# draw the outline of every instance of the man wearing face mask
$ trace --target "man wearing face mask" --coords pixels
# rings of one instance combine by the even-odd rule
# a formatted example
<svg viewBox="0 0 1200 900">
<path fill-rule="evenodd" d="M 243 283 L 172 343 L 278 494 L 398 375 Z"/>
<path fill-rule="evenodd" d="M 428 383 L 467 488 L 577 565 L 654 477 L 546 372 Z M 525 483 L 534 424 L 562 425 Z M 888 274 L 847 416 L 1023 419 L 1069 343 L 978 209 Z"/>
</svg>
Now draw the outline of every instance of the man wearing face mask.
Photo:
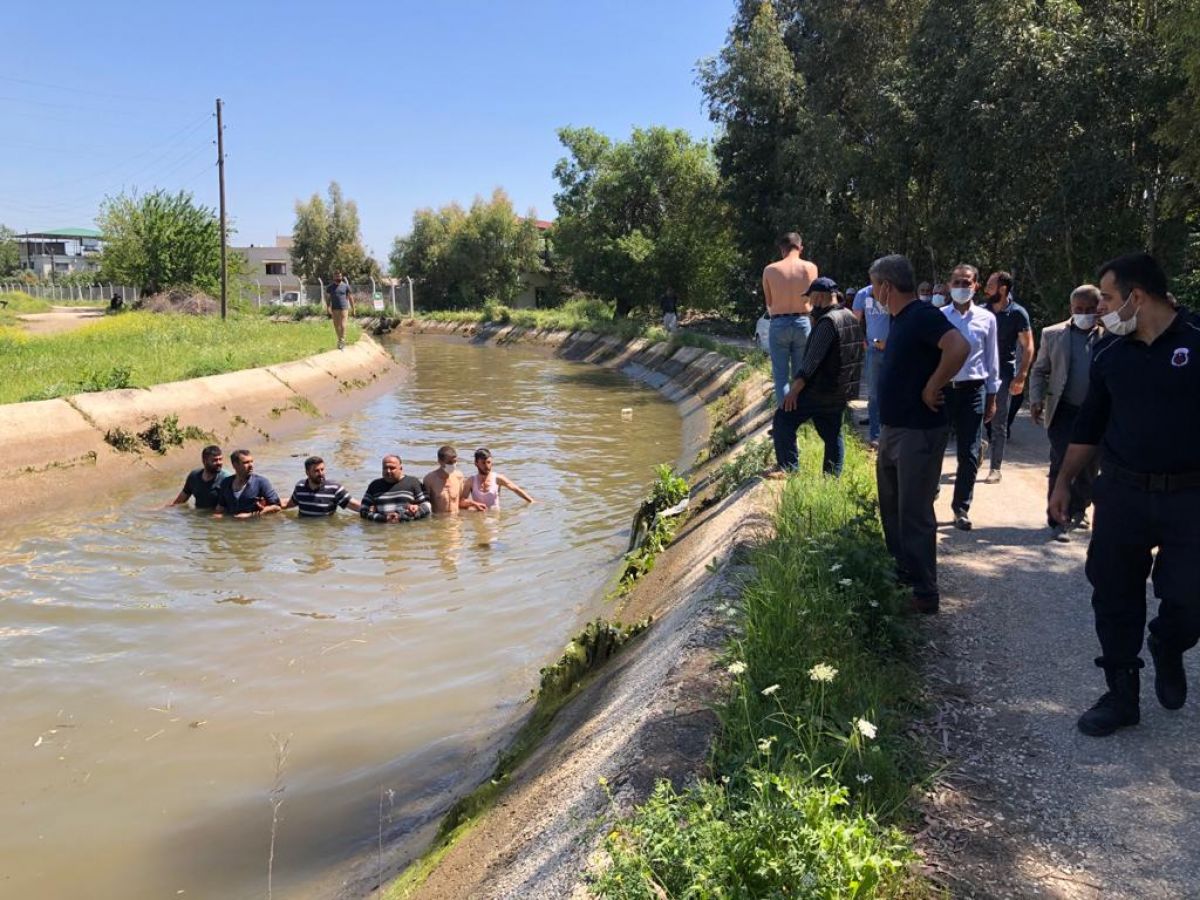
<svg viewBox="0 0 1200 900">
<path fill-rule="evenodd" d="M 1149 575 L 1160 604 L 1146 643 L 1155 664 L 1155 693 L 1162 707 L 1174 711 L 1186 702 L 1187 685 L 1182 655 L 1200 640 L 1200 420 L 1200 324 L 1170 301 L 1165 273 L 1150 255 L 1135 252 L 1109 261 L 1099 269 L 1099 288 L 1108 309 L 1103 326 L 1113 337 L 1093 353 L 1089 387 L 1049 503 L 1049 517 L 1065 526 L 1070 520 L 1071 485 L 1100 450 L 1102 467 L 1094 490 L 1094 520 L 1086 567 L 1101 653 L 1096 663 L 1104 670 L 1108 690 L 1077 722 L 1081 732 L 1096 737 L 1140 722 L 1140 651 L 1147 622 L 1146 581 Z"/>
<path fill-rule="evenodd" d="M 946 284 L 940 282 L 934 286 L 931 298 L 932 305 L 939 308 L 943 307 L 947 304 L 949 293 Z"/>
<path fill-rule="evenodd" d="M 887 549 L 896 561 L 898 580 L 912 586 L 911 610 L 929 614 L 938 612 L 939 602 L 936 567 L 936 517 L 933 507 L 949 432 L 943 390 L 969 355 L 970 345 L 939 310 L 920 302 L 915 295 L 915 281 L 911 264 L 904 256 L 892 255 L 875 260 L 869 271 L 875 300 L 888 310 L 892 319 L 879 380 L 882 430 L 876 465 L 880 512 Z"/>
<path fill-rule="evenodd" d="M 932 302 L 932 285 L 926 281 L 919 284 L 918 289 L 918 298 L 921 302 L 928 303 Z"/>
<path fill-rule="evenodd" d="M 978 288 L 978 270 L 972 265 L 960 264 L 953 271 L 950 279 L 952 304 L 941 311 L 970 344 L 970 351 L 967 359 L 946 390 L 946 407 L 956 435 L 957 465 L 952 506 L 955 528 L 972 530 L 969 511 L 981 458 L 983 426 L 995 415 L 997 404 L 996 397 L 1001 385 L 997 345 L 997 324 L 995 316 L 985 308 L 974 304 L 973 299 Z"/>
<path fill-rule="evenodd" d="M 431 504 L 433 514 L 457 514 L 460 508 L 465 478 L 457 468 L 457 451 L 453 446 L 444 445 L 437 451 L 438 467 L 425 475 L 422 484 Z M 484 509 L 483 505 L 467 498 L 465 509 Z"/>
<path fill-rule="evenodd" d="M 1100 289 L 1085 283 L 1072 291 L 1070 298 L 1071 317 L 1066 321 L 1044 328 L 1040 348 L 1031 372 L 1029 387 L 1031 416 L 1034 422 L 1047 428 L 1050 446 L 1049 491 L 1053 491 L 1071 436 L 1074 424 L 1088 391 L 1091 358 L 1101 331 L 1098 326 L 1096 312 L 1101 296 Z M 1071 528 L 1088 528 L 1087 511 L 1092 499 L 1092 488 L 1097 472 L 1097 462 L 1093 459 L 1071 483 L 1069 511 Z M 1068 542 L 1067 527 L 1051 520 L 1049 524 L 1057 541 Z"/>
<path fill-rule="evenodd" d="M 783 472 L 795 471 L 798 462 L 796 434 L 803 422 L 811 420 L 825 446 L 823 472 L 840 476 L 844 460 L 842 425 L 847 402 L 858 397 L 863 355 L 863 333 L 858 321 L 852 312 L 834 303 L 838 286 L 832 279 L 821 277 L 813 282 L 808 292 L 813 304 L 814 327 L 806 348 L 806 355 L 788 393 L 774 415 L 773 436 L 777 464 Z"/>
<path fill-rule="evenodd" d="M 998 344 L 1002 382 L 1001 389 L 997 396 L 997 409 L 989 430 L 991 445 L 991 466 L 985 483 L 994 484 L 1001 481 L 1001 470 L 1010 424 L 1010 404 L 1024 392 L 1027 376 L 1034 359 L 1034 344 L 1029 315 L 1026 310 L 1011 297 L 1013 282 L 1011 274 L 1002 271 L 992 273 L 987 280 L 986 293 L 989 308 L 997 318 Z M 1020 362 L 1018 367 L 1017 356 L 1018 344 L 1020 348 Z"/>
</svg>

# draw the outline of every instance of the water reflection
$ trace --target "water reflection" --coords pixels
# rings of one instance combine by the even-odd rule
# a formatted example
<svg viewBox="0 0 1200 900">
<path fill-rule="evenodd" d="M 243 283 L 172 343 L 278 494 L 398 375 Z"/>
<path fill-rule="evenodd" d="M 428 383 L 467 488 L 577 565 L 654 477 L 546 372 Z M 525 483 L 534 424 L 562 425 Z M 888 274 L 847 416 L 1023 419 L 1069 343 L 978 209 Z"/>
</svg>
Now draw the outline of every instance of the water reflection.
<svg viewBox="0 0 1200 900">
<path fill-rule="evenodd" d="M 330 476 L 359 496 L 386 452 L 398 452 L 414 476 L 433 468 L 438 445 L 455 443 L 466 463 L 476 445 L 493 449 L 499 469 L 539 498 L 531 508 L 512 497 L 502 510 L 389 526 L 366 523 L 342 510 L 330 520 L 297 521 L 289 514 L 248 521 L 219 520 L 195 511 L 146 509 L 175 495 L 184 472 L 151 475 L 135 488 L 78 505 L 68 521 L 52 516 L 0 524 L 0 696 L 5 722 L 0 747 L 0 865 L 6 895 L 54 897 L 261 896 L 271 811 L 265 797 L 274 776 L 272 735 L 291 735 L 284 817 L 277 849 L 276 896 L 327 896 L 321 880 L 351 853 L 377 839 L 380 789 L 391 789 L 389 829 L 407 835 L 425 823 L 447 787 L 488 767 L 495 758 L 485 739 L 510 717 L 566 634 L 599 609 L 600 591 L 624 545 L 629 512 L 650 481 L 652 465 L 678 457 L 681 427 L 673 409 L 650 392 L 620 378 L 517 349 L 497 350 L 425 339 L 398 343 L 395 354 L 413 368 L 405 385 L 354 416 L 317 426 L 292 440 L 253 447 L 257 469 L 285 496 L 303 474 L 302 459 L 315 452 L 327 458 Z M 633 422 L 620 419 L 622 407 L 635 408 Z"/>
</svg>

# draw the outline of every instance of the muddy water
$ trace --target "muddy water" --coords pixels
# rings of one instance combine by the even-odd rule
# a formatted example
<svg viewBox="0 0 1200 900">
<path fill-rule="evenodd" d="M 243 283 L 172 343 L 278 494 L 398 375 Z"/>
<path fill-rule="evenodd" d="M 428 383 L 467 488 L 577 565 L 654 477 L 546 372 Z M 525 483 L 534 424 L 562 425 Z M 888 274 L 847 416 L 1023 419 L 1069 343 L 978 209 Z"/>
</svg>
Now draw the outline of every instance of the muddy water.
<svg viewBox="0 0 1200 900">
<path fill-rule="evenodd" d="M 439 443 L 456 443 L 466 465 L 476 444 L 493 448 L 498 469 L 536 496 L 533 507 L 505 494 L 501 511 L 391 526 L 368 524 L 343 511 L 335 520 L 298 522 L 289 514 L 253 521 L 218 521 L 191 511 L 149 509 L 174 495 L 185 472 L 165 472 L 117 495 L 80 473 L 76 501 L 0 527 L 0 896 L 52 898 L 265 897 L 275 798 L 275 897 L 330 896 L 343 882 L 373 869 L 382 832 L 385 866 L 394 865 L 449 792 L 490 767 L 497 738 L 567 634 L 604 609 L 603 590 L 623 549 L 632 509 L 652 479 L 652 465 L 681 456 L 680 417 L 660 396 L 613 373 L 555 360 L 535 350 L 483 348 L 436 338 L 398 339 L 392 350 L 410 372 L 405 385 L 356 414 L 289 439 L 253 447 L 257 468 L 284 494 L 302 474 L 302 457 L 324 455 L 330 475 L 360 494 L 386 452 L 400 452 L 411 475 L 429 471 Z"/>
</svg>

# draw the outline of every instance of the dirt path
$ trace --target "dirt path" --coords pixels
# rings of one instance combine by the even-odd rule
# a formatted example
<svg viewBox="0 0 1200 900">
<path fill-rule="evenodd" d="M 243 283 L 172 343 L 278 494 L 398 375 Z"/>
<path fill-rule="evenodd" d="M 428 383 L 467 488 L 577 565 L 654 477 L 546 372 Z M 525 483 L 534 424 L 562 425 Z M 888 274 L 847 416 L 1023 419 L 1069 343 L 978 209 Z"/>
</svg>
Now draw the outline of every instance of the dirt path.
<svg viewBox="0 0 1200 900">
<path fill-rule="evenodd" d="M 51 312 L 20 315 L 18 319 L 26 331 L 33 334 L 51 334 L 71 331 L 95 322 L 103 318 L 105 314 L 104 307 L 56 307 Z"/>
<path fill-rule="evenodd" d="M 1171 714 L 1155 702 L 1150 664 L 1143 675 L 1141 726 L 1104 739 L 1088 738 L 1075 731 L 1075 719 L 1103 690 L 1090 607 L 1090 590 L 1083 573 L 1087 533 L 1076 533 L 1070 545 L 1051 542 L 1044 521 L 1048 441 L 1024 415 L 1016 424 L 1001 485 L 978 484 L 971 514 L 975 527 L 969 534 L 943 526 L 939 546 L 944 613 L 928 623 L 930 673 L 936 708 L 931 727 L 932 739 L 952 764 L 944 783 L 935 788 L 927 809 L 928 827 L 921 842 L 940 877 L 956 897 L 1196 897 L 1200 891 L 1200 725 L 1197 700 Z M 949 488 L 943 486 L 938 521 L 950 523 Z M 955 469 L 952 447 L 944 468 L 943 485 Z M 1195 654 L 1190 654 L 1190 677 L 1196 685 Z"/>
</svg>

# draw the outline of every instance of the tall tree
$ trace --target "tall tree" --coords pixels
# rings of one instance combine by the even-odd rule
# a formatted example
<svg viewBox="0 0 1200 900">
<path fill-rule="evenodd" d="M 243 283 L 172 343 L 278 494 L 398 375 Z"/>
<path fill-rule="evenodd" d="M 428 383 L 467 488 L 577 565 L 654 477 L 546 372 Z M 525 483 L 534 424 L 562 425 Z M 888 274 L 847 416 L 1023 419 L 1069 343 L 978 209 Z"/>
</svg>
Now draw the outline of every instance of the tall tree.
<svg viewBox="0 0 1200 900">
<path fill-rule="evenodd" d="M 215 210 L 195 204 L 191 193 L 181 191 L 175 195 L 160 189 L 147 195 L 124 194 L 104 199 L 98 219 L 105 241 L 100 260 L 103 279 L 118 283 L 136 285 L 145 293 L 154 293 L 175 285 L 191 284 L 213 294 L 219 289 L 220 269 L 220 226 Z"/>
<path fill-rule="evenodd" d="M 15 232 L 6 226 L 0 224 L 0 276 L 7 276 L 15 273 L 19 267 L 19 248 L 15 238 Z"/>
<path fill-rule="evenodd" d="M 557 163 L 554 173 L 561 187 L 554 200 L 559 215 L 554 232 L 555 251 L 566 259 L 577 285 L 585 291 L 615 300 L 617 316 L 626 316 L 634 307 L 650 305 L 669 283 L 686 306 L 715 309 L 728 303 L 730 278 L 737 262 L 729 211 L 719 194 L 718 174 L 707 142 L 695 141 L 683 131 L 656 127 L 634 130 L 629 141 L 614 143 L 592 128 L 563 128 L 558 136 L 570 155 Z"/>
<path fill-rule="evenodd" d="M 351 280 L 365 280 L 379 275 L 378 263 L 368 256 L 362 244 L 359 217 L 356 202 L 345 198 L 337 181 L 332 181 L 328 188 L 326 200 L 316 193 L 306 202 L 297 200 L 295 207 L 296 218 L 293 230 L 293 245 L 291 253 L 294 270 L 306 279 L 330 279 L 335 272 L 341 271 Z"/>
<path fill-rule="evenodd" d="M 506 193 L 498 188 L 488 201 L 478 197 L 467 212 L 455 203 L 436 210 L 422 209 L 414 213 L 410 235 L 396 238 L 389 258 L 392 275 L 413 277 L 425 299 L 437 307 L 456 308 L 476 306 L 488 299 L 510 304 L 521 290 L 520 275 L 540 271 L 545 264 L 539 255 L 540 239 L 534 215 L 519 217 Z"/>
</svg>

